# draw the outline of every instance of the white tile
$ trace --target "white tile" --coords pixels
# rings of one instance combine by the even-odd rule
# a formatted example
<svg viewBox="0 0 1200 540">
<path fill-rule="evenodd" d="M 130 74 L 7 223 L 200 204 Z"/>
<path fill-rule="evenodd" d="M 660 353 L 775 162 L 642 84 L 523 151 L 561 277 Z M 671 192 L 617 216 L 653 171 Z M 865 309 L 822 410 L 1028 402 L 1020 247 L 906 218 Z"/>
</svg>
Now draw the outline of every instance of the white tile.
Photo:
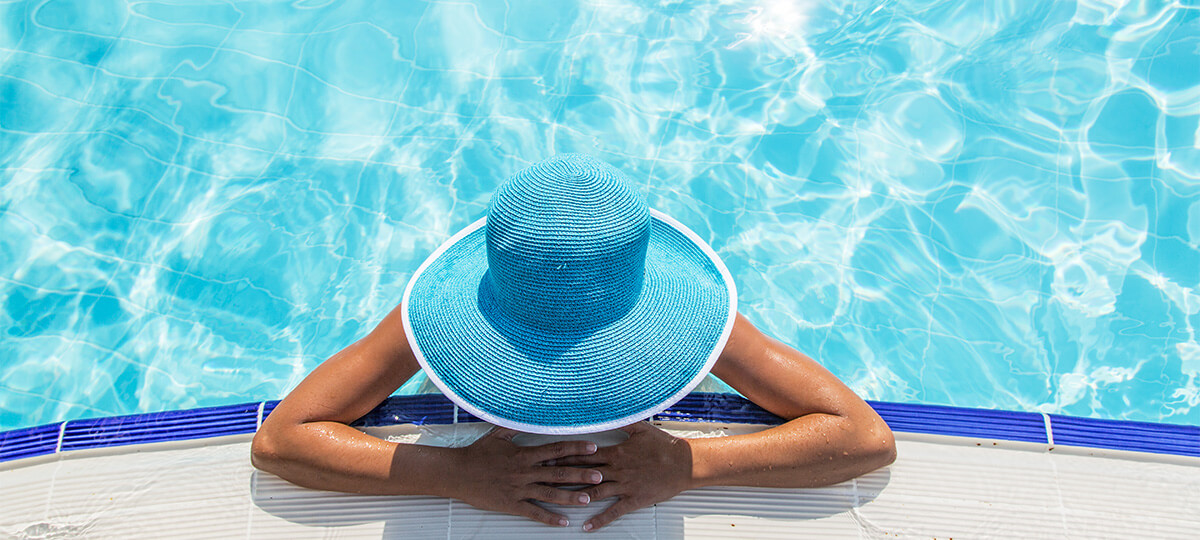
<svg viewBox="0 0 1200 540">
<path fill-rule="evenodd" d="M 362 496 L 301 488 L 250 467 L 248 437 L 219 439 L 184 445 L 125 447 L 104 452 L 70 453 L 65 458 L 0 470 L 0 535 L 59 534 L 106 538 L 210 537 L 247 538 L 580 538 L 789 538 L 800 536 L 827 538 L 957 537 L 1036 538 L 1113 538 L 1132 537 L 1187 538 L 1200 528 L 1200 460 L 1167 462 L 1133 454 L 1118 458 L 1057 454 L 1018 448 L 965 445 L 962 438 L 913 437 L 900 436 L 898 463 L 844 484 L 818 489 L 708 488 L 687 492 L 656 506 L 631 513 L 598 533 L 582 534 L 581 523 L 603 508 L 604 500 L 589 507 L 557 508 L 573 520 L 570 529 L 548 527 L 521 518 L 477 510 L 461 502 L 435 498 Z M 476 426 L 373 429 L 380 435 L 429 444 L 466 444 L 486 428 Z M 723 429 L 701 434 L 689 423 L 688 436 L 719 434 Z"/>
</svg>

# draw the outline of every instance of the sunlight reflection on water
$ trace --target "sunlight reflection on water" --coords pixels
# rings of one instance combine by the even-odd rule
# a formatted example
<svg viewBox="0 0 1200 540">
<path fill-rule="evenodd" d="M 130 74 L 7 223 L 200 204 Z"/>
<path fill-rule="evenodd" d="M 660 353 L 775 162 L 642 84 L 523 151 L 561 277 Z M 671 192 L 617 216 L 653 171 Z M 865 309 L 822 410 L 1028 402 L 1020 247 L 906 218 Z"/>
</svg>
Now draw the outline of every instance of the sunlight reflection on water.
<svg viewBox="0 0 1200 540">
<path fill-rule="evenodd" d="M 745 314 L 768 332 L 812 355 L 868 398 L 1200 424 L 1200 294 L 1200 9 L 1179 2 L 782 2 L 334 2 L 329 4 L 51 1 L 0 3 L 0 428 L 66 419 L 278 398 L 321 360 L 365 333 L 398 302 L 409 275 L 440 242 L 484 213 L 488 195 L 508 174 L 557 152 L 587 152 L 610 161 L 638 180 L 651 205 L 676 217 L 709 241 L 732 269 Z"/>
</svg>

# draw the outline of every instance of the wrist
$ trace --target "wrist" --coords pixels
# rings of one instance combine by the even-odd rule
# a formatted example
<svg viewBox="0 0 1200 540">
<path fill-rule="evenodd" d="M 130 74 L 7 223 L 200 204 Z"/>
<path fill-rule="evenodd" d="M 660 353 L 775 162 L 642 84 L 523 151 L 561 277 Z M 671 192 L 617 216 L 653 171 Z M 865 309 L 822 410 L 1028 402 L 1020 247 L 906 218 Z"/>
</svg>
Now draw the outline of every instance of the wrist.
<svg viewBox="0 0 1200 540">
<path fill-rule="evenodd" d="M 435 476 L 432 486 L 432 495 L 440 497 L 465 500 L 466 496 L 465 491 L 467 487 L 466 476 L 469 464 L 465 447 L 444 447 L 439 449 L 441 454 Z"/>
<path fill-rule="evenodd" d="M 463 469 L 465 449 L 398 443 L 396 447 L 396 453 L 392 456 L 390 476 L 391 487 L 388 494 L 399 495 L 432 496 L 461 499 L 461 492 L 463 484 Z"/>
</svg>

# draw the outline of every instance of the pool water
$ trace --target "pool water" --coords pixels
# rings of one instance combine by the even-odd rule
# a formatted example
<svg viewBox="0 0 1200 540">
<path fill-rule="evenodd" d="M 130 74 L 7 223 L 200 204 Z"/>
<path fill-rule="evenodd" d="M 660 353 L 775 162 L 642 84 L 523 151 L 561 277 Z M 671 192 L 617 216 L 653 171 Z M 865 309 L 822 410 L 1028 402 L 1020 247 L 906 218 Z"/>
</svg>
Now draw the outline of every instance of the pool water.
<svg viewBox="0 0 1200 540">
<path fill-rule="evenodd" d="M 731 268 L 745 314 L 765 331 L 813 356 L 867 398 L 1177 423 L 1200 424 L 1200 7 L 1194 2 L 1080 0 L 1076 2 L 926 1 L 454 1 L 134 2 L 49 0 L 0 2 L 0 430 L 67 419 L 279 398 L 325 358 L 362 336 L 399 302 L 408 278 L 433 248 L 484 213 L 489 194 L 507 175 L 560 151 L 593 153 L 628 172 L 653 206 L 679 219 L 709 241 Z"/>
</svg>

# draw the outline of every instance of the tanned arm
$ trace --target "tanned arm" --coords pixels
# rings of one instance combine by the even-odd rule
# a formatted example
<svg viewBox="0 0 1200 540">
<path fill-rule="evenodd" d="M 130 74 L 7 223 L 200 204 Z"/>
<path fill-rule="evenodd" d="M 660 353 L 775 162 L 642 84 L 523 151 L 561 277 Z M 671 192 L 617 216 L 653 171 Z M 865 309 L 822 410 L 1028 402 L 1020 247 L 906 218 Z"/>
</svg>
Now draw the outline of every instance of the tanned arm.
<svg viewBox="0 0 1200 540">
<path fill-rule="evenodd" d="M 596 530 L 628 512 L 669 499 L 683 490 L 712 485 L 729 485 L 775 487 L 820 487 L 847 480 L 892 463 L 896 454 L 893 433 L 873 409 L 820 364 L 792 348 L 763 334 L 739 313 L 726 346 L 713 369 L 714 374 L 761 407 L 787 420 L 781 425 L 755 433 L 725 437 L 693 439 L 678 439 L 644 422 L 625 428 L 630 439 L 589 456 L 562 459 L 560 463 L 593 466 L 604 475 L 605 483 L 583 489 L 594 500 L 619 497 L 611 506 L 584 523 L 584 530 Z"/>
<path fill-rule="evenodd" d="M 582 441 L 564 442 L 529 448 L 517 447 L 511 441 L 516 432 L 497 428 L 467 448 L 445 448 L 387 442 L 348 426 L 376 406 L 420 369 L 404 334 L 399 307 L 371 333 L 318 366 L 265 419 L 252 444 L 253 466 L 305 487 L 368 494 L 402 494 L 442 496 L 460 499 L 477 507 L 524 516 L 550 525 L 567 526 L 566 519 L 531 502 L 541 501 L 567 505 L 583 505 L 589 501 L 578 492 L 561 489 L 550 484 L 597 484 L 602 479 L 596 470 L 543 464 L 547 461 L 574 455 L 587 455 L 597 450 L 594 444 Z"/>
<path fill-rule="evenodd" d="M 777 427 L 751 434 L 688 441 L 693 453 L 692 487 L 711 485 L 735 485 L 777 487 L 820 487 L 848 480 L 892 463 L 896 455 L 894 439 L 890 429 L 872 408 L 826 369 L 809 357 L 761 332 L 739 314 L 729 342 L 712 372 L 759 406 L 789 421 Z"/>
</svg>

